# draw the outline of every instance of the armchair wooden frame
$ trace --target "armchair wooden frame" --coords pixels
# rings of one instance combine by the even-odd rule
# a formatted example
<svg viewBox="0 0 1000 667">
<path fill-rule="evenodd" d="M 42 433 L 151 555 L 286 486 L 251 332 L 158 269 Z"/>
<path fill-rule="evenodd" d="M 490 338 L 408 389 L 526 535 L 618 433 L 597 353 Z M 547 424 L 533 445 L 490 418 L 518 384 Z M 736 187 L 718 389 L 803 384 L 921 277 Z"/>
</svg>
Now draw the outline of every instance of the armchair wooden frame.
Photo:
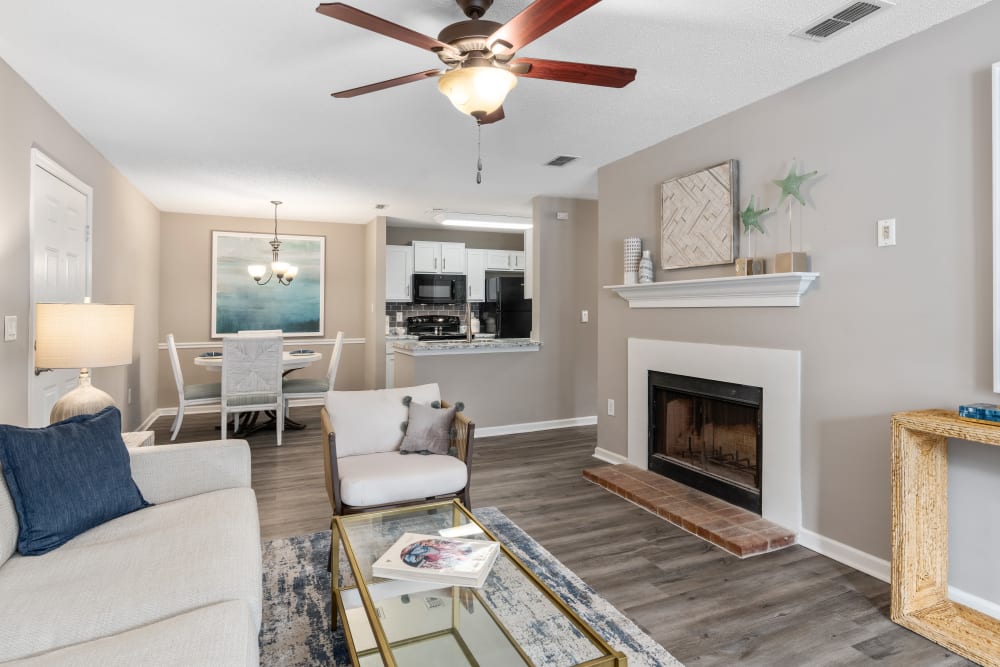
<svg viewBox="0 0 1000 667">
<path fill-rule="evenodd" d="M 321 409 L 321 417 L 324 434 L 324 465 L 327 491 L 332 510 L 335 516 L 373 511 L 418 504 L 458 497 L 467 508 L 471 508 L 471 467 L 475 425 L 468 416 L 462 413 L 456 413 L 454 426 L 456 432 L 451 444 L 456 448 L 458 458 L 466 464 L 466 483 L 464 488 L 454 493 L 380 505 L 360 506 L 350 506 L 341 501 L 340 480 L 337 463 L 336 437 L 330 416 L 325 406 Z M 450 407 L 449 403 L 442 401 L 442 408 Z"/>
</svg>

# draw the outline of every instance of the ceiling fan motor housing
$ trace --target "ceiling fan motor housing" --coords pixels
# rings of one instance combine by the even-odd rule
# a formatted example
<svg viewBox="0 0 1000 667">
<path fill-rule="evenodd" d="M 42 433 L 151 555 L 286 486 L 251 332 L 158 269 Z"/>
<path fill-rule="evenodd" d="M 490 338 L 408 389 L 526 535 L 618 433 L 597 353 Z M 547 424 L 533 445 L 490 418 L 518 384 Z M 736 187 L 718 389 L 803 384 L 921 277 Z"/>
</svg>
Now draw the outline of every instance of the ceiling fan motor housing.
<svg viewBox="0 0 1000 667">
<path fill-rule="evenodd" d="M 461 52 L 462 57 L 455 57 L 453 53 L 446 51 L 438 51 L 437 55 L 444 63 L 451 64 L 463 61 L 466 55 L 477 52 L 481 53 L 482 57 L 491 58 L 492 55 L 487 48 L 487 38 L 501 28 L 503 24 L 485 20 L 472 19 L 452 24 L 444 28 L 438 35 L 438 40 L 451 45 Z M 513 54 L 505 54 L 504 60 L 509 60 Z"/>
</svg>

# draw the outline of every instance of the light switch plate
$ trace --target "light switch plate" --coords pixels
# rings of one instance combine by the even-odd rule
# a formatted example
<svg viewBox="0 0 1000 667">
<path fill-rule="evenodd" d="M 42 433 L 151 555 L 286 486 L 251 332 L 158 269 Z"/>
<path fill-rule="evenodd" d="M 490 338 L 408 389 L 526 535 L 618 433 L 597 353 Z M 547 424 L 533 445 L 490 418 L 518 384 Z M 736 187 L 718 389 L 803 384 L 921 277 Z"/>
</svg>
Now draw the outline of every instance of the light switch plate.
<svg viewBox="0 0 1000 667">
<path fill-rule="evenodd" d="M 896 219 L 883 219 L 877 221 L 877 246 L 880 247 L 896 245 L 895 223 Z"/>
<path fill-rule="evenodd" d="M 615 403 L 614 399 L 609 398 L 608 401 L 607 412 L 608 416 L 615 416 Z"/>
<path fill-rule="evenodd" d="M 589 311 L 587 310 L 582 310 L 581 313 L 581 322 L 584 323 L 588 323 L 589 321 Z"/>
<path fill-rule="evenodd" d="M 4 316 L 4 341 L 7 342 L 16 340 L 17 336 L 17 316 L 15 315 Z"/>
</svg>

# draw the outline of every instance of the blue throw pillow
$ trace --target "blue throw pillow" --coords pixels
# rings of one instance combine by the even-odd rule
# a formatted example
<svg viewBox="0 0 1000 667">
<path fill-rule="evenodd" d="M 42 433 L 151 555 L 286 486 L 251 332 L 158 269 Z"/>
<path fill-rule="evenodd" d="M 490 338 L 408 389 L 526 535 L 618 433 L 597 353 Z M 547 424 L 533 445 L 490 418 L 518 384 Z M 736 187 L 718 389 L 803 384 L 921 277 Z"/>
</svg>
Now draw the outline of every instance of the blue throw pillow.
<svg viewBox="0 0 1000 667">
<path fill-rule="evenodd" d="M 58 547 L 92 527 L 149 505 L 143 498 L 131 475 L 129 454 L 121 436 L 121 414 L 113 405 L 93 415 L 79 415 L 43 428 L 25 428 L 0 424 L 0 463 L 20 524 L 17 547 L 22 555 L 40 555 Z"/>
</svg>

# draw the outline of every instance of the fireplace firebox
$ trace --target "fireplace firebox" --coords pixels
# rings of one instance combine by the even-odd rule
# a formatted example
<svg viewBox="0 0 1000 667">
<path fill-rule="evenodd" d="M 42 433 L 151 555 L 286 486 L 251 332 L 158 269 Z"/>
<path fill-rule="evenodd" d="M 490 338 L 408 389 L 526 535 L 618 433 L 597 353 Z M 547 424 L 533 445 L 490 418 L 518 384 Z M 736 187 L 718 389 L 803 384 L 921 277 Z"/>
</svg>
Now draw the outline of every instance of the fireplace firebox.
<svg viewBox="0 0 1000 667">
<path fill-rule="evenodd" d="M 761 513 L 762 412 L 763 388 L 655 371 L 649 371 L 648 387 L 649 407 L 649 469 L 670 478 L 757 513 Z"/>
</svg>

